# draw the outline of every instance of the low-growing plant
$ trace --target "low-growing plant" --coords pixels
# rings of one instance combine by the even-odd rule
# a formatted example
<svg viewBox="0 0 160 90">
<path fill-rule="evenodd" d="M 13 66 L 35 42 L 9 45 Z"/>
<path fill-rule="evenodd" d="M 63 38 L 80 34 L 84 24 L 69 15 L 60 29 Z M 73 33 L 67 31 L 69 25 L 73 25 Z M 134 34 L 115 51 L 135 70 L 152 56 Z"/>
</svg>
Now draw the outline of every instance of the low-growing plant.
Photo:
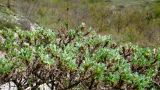
<svg viewBox="0 0 160 90">
<path fill-rule="evenodd" d="M 105 36 L 99 35 L 91 28 L 84 32 L 80 26 L 74 29 L 64 30 L 53 30 L 39 27 L 32 31 L 26 31 L 19 28 L 12 29 L 6 28 L 0 30 L 0 36 L 4 38 L 4 43 L 0 43 L 0 51 L 6 53 L 5 57 L 0 58 L 0 85 L 9 82 L 13 82 L 17 86 L 18 90 L 23 90 L 29 87 L 33 90 L 37 89 L 40 85 L 45 84 L 51 89 L 54 90 L 78 89 L 79 88 L 88 90 L 115 89 L 133 90 L 156 89 L 158 90 L 160 87 L 159 77 L 160 69 L 160 49 L 145 48 L 130 44 L 124 45 L 117 45 L 111 38 L 111 36 L 103 35 Z"/>
</svg>

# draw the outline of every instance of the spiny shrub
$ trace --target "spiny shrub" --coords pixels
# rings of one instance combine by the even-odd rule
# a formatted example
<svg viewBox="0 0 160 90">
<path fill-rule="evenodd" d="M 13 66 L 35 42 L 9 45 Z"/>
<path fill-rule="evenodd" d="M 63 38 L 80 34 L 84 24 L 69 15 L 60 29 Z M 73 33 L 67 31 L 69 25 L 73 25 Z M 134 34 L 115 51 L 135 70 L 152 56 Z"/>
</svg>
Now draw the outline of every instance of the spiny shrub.
<svg viewBox="0 0 160 90">
<path fill-rule="evenodd" d="M 160 82 L 159 78 L 160 74 L 160 49 L 143 48 L 135 45 L 130 44 L 124 45 L 116 45 L 110 36 L 103 36 L 96 34 L 92 28 L 88 28 L 84 33 L 84 28 L 80 27 L 75 29 L 65 30 L 58 30 L 57 32 L 50 29 L 45 29 L 39 26 L 36 30 L 30 31 L 23 30 L 18 28 L 14 29 L 10 29 L 8 28 L 0 30 L 0 35 L 4 41 L 0 43 L 0 80 L 0 85 L 1 85 L 7 82 L 12 82 L 16 85 L 19 90 L 23 90 L 29 87 L 33 90 L 37 89 L 41 84 L 47 84 L 51 89 L 62 90 L 72 89 L 89 90 L 93 89 L 94 90 L 120 89 L 135 90 L 153 89 L 155 90 L 160 88 Z M 4 55 L 2 55 L 2 51 Z"/>
</svg>

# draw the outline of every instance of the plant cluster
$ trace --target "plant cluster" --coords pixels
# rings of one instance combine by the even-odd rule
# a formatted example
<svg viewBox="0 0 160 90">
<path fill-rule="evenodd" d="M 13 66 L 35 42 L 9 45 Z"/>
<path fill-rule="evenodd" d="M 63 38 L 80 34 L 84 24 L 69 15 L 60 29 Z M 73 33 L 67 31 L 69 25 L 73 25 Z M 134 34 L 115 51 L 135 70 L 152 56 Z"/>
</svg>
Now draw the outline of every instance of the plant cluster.
<svg viewBox="0 0 160 90">
<path fill-rule="evenodd" d="M 99 35 L 91 28 L 77 27 L 79 28 L 67 30 L 63 29 L 56 31 L 49 29 L 45 29 L 39 26 L 36 30 L 30 31 L 23 30 L 18 28 L 12 29 L 6 28 L 0 30 L 0 37 L 3 38 L 3 42 L 0 42 L 0 52 L 6 53 L 4 55 L 0 55 L 0 85 L 9 82 L 13 82 L 17 86 L 18 90 L 23 90 L 29 87 L 33 90 L 37 89 L 41 85 L 46 83 L 51 90 L 65 90 L 69 89 L 72 90 L 78 89 L 83 90 L 109 90 L 113 89 L 134 90 L 136 89 L 139 90 L 149 89 L 156 90 L 160 89 L 160 49 L 144 48 L 134 45 L 130 44 L 124 45 L 118 45 L 114 43 L 110 36 L 105 36 Z"/>
</svg>

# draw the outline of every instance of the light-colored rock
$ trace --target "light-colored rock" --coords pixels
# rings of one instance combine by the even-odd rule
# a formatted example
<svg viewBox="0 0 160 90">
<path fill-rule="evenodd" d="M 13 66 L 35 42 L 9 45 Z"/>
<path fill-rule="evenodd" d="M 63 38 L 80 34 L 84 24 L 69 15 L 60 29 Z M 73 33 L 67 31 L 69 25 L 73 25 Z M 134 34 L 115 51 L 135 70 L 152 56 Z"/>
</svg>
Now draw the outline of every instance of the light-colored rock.
<svg viewBox="0 0 160 90">
<path fill-rule="evenodd" d="M 9 82 L 9 83 L 4 84 L 0 86 L 0 90 L 17 90 L 17 88 L 13 82 Z"/>
<path fill-rule="evenodd" d="M 43 84 L 39 86 L 39 90 L 52 90 L 46 85 L 48 84 Z"/>
</svg>

